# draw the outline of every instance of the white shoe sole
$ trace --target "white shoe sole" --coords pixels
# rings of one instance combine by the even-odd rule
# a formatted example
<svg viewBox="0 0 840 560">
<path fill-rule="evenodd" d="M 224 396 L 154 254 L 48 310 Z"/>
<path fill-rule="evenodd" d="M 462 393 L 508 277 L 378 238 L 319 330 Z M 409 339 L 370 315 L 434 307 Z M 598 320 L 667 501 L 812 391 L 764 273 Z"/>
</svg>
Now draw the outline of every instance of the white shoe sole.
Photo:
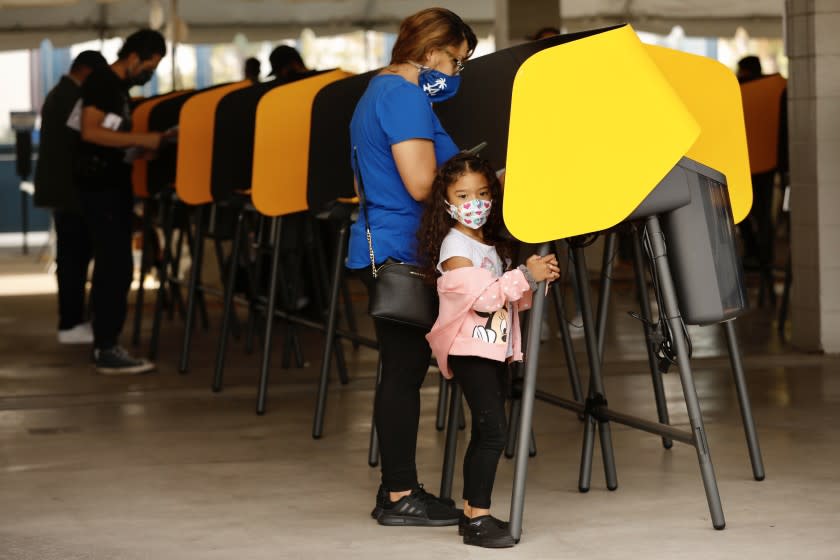
<svg viewBox="0 0 840 560">
<path fill-rule="evenodd" d="M 97 366 L 96 369 L 97 373 L 104 375 L 116 376 L 123 375 L 138 375 L 148 373 L 155 370 L 155 365 L 150 363 L 144 363 L 136 366 L 126 367 L 103 367 Z"/>
</svg>

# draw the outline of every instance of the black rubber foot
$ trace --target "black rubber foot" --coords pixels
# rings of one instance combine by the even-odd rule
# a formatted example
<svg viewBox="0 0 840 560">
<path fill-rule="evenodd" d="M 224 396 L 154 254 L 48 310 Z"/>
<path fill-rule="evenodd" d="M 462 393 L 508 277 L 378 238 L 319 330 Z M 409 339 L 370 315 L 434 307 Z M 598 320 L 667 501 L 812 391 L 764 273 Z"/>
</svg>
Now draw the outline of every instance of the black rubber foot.
<svg viewBox="0 0 840 560">
<path fill-rule="evenodd" d="M 263 416 L 265 415 L 265 411 L 256 410 L 256 415 L 259 416 Z"/>
<path fill-rule="evenodd" d="M 312 434 L 312 438 L 315 440 L 317 440 L 321 439 L 322 435 L 320 435 Z"/>
<path fill-rule="evenodd" d="M 617 484 L 616 486 L 610 487 L 608 485 L 607 489 L 610 491 L 616 491 L 618 487 Z"/>
<path fill-rule="evenodd" d="M 213 393 L 218 393 L 222 392 L 223 388 L 221 387 L 215 387 L 215 386 L 211 388 Z"/>
<path fill-rule="evenodd" d="M 726 526 L 726 524 L 724 523 L 720 525 L 714 525 L 714 529 L 717 530 L 724 530 Z"/>
<path fill-rule="evenodd" d="M 368 462 L 369 466 L 373 468 L 378 466 L 378 461 L 374 462 L 370 462 L 370 461 Z"/>
<path fill-rule="evenodd" d="M 763 475 L 759 477 L 757 476 L 754 477 L 756 481 L 763 481 L 765 478 L 765 476 Z"/>
<path fill-rule="evenodd" d="M 589 488 L 587 488 L 579 487 L 579 492 L 582 493 L 587 493 L 589 492 Z"/>
<path fill-rule="evenodd" d="M 668 442 L 663 442 L 663 448 L 667 450 L 669 450 L 673 448 L 673 442 L 671 441 L 666 441 Z"/>
<path fill-rule="evenodd" d="M 529 457 L 532 458 L 536 456 L 537 454 L 536 450 L 535 452 L 532 452 L 534 453 L 529 452 Z"/>
</svg>

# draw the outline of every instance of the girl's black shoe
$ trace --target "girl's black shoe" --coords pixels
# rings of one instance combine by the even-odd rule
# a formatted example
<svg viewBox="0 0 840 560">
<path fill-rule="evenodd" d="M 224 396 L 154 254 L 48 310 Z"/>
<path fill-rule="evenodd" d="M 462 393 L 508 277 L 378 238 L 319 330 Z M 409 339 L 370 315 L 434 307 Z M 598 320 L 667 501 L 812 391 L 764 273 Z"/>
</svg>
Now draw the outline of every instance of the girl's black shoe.
<svg viewBox="0 0 840 560">
<path fill-rule="evenodd" d="M 470 521 L 469 517 L 462 513 L 459 520 L 458 527 L 458 534 L 463 537 L 465 533 L 466 527 Z M 509 530 L 509 522 L 499 520 L 494 518 L 499 525 L 505 530 Z"/>
<path fill-rule="evenodd" d="M 505 548 L 514 546 L 515 542 L 509 531 L 509 524 L 497 519 L 490 515 L 486 515 L 470 519 L 464 529 L 463 540 L 464 544 L 477 546 L 488 548 Z"/>
</svg>

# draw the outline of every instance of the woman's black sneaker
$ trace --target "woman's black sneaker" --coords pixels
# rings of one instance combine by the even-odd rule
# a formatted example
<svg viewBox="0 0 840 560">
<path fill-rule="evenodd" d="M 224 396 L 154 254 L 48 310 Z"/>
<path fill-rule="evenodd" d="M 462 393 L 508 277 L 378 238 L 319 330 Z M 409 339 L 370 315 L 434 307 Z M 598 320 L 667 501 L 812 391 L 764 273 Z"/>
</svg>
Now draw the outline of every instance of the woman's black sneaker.
<svg viewBox="0 0 840 560">
<path fill-rule="evenodd" d="M 462 513 L 459 519 L 458 528 L 458 532 L 459 536 L 464 536 L 466 528 L 470 521 L 470 519 L 466 515 Z M 504 530 L 509 531 L 509 522 L 500 520 L 496 518 L 493 518 Z"/>
<path fill-rule="evenodd" d="M 380 485 L 376 497 L 375 506 L 371 513 L 371 517 L 374 519 L 378 519 L 383 510 L 389 502 L 389 493 L 386 488 L 382 485 Z"/>
<path fill-rule="evenodd" d="M 464 544 L 478 546 L 488 548 L 505 548 L 514 546 L 515 542 L 509 531 L 509 525 L 489 515 L 486 515 L 470 519 L 469 523 L 465 527 L 463 539 Z"/>
<path fill-rule="evenodd" d="M 463 511 L 455 508 L 425 491 L 421 485 L 408 495 L 395 502 L 387 502 L 378 518 L 379 524 L 387 526 L 425 526 L 436 527 L 457 525 Z"/>
</svg>

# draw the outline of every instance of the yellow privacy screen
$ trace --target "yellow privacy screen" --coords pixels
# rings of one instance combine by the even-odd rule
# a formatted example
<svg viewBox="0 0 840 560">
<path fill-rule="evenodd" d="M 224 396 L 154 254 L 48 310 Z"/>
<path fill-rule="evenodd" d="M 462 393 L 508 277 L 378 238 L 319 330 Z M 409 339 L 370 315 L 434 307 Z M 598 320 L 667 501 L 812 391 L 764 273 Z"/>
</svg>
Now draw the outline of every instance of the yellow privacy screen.
<svg viewBox="0 0 840 560">
<path fill-rule="evenodd" d="M 308 209 L 306 196 L 312 103 L 317 93 L 328 84 L 353 75 L 339 69 L 275 88 L 262 97 L 257 108 L 252 177 L 252 200 L 259 213 L 270 216 L 280 216 L 302 211 Z"/>
<path fill-rule="evenodd" d="M 742 221 L 749 212 L 752 202 L 752 189 L 740 89 L 736 77 L 727 67 L 712 59 L 661 47 L 645 45 L 646 50 L 700 125 L 701 134 L 685 155 L 694 160 L 718 171 L 726 176 L 729 195 L 735 224 Z"/>
<path fill-rule="evenodd" d="M 244 81 L 213 88 L 195 95 L 184 103 L 179 120 L 178 144 L 175 185 L 178 197 L 188 204 L 204 204 L 212 202 L 211 187 L 211 175 L 213 151 L 213 140 L 216 105 L 228 93 L 251 85 L 251 81 Z"/>
<path fill-rule="evenodd" d="M 620 28 L 540 51 L 522 63 L 514 81 L 511 106 L 504 207 L 504 219 L 512 234 L 526 242 L 541 242 L 603 230 L 620 222 L 630 214 L 695 142 L 699 134 L 698 124 L 650 57 L 630 26 Z"/>
</svg>

